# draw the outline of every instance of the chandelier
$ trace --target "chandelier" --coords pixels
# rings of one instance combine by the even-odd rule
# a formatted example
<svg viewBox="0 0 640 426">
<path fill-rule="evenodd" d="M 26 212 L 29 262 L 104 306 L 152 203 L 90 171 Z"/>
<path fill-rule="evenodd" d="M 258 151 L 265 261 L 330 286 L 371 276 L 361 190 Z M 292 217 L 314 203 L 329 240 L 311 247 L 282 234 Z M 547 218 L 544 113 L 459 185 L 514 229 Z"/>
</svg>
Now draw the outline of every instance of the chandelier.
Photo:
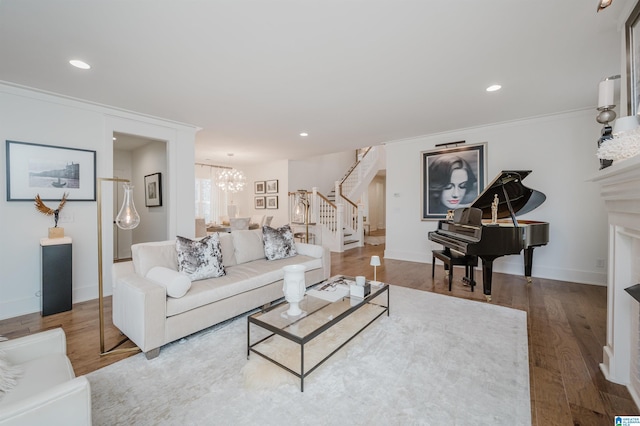
<svg viewBox="0 0 640 426">
<path fill-rule="evenodd" d="M 243 190 L 246 183 L 246 178 L 243 172 L 238 170 L 234 169 L 225 169 L 219 172 L 218 173 L 217 185 L 224 191 L 233 192 L 238 192 Z"/>
</svg>

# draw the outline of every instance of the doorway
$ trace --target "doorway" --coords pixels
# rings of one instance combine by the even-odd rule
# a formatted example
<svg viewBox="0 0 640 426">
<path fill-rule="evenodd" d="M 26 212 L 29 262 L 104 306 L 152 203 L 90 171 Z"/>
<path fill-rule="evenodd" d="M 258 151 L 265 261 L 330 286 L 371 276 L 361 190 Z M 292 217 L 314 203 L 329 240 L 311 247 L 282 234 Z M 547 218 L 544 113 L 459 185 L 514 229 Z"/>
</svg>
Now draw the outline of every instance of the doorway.
<svg viewBox="0 0 640 426">
<path fill-rule="evenodd" d="M 117 261 L 131 259 L 131 245 L 143 242 L 167 240 L 168 225 L 166 185 L 162 185 L 162 180 L 167 180 L 167 142 L 146 137 L 117 132 L 113 132 L 113 177 L 128 179 L 134 187 L 133 198 L 136 209 L 141 218 L 140 225 L 132 230 L 122 230 L 113 223 L 113 258 Z M 145 176 L 159 174 L 161 195 L 160 200 L 162 201 L 160 205 L 147 206 L 145 192 Z M 113 184 L 113 217 L 115 218 L 123 201 L 124 193 L 122 184 Z"/>
</svg>

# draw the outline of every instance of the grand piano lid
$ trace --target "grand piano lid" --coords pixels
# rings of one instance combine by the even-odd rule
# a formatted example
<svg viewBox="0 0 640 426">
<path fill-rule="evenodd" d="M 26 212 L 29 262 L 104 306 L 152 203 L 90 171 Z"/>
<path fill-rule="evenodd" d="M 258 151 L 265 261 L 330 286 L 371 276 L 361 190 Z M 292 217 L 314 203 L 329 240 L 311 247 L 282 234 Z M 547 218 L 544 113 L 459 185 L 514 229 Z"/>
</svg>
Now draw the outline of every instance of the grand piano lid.
<svg viewBox="0 0 640 426">
<path fill-rule="evenodd" d="M 512 217 L 530 212 L 539 206 L 546 200 L 546 196 L 541 192 L 526 187 L 522 184 L 522 180 L 532 172 L 530 170 L 526 171 L 519 170 L 515 171 L 502 171 L 483 191 L 474 201 L 471 206 L 482 210 L 482 219 L 491 219 L 491 207 L 496 193 L 499 200 L 497 218 L 503 218 Z M 505 192 L 508 197 L 509 203 L 506 201 Z M 509 204 L 513 210 L 509 210 Z"/>
</svg>

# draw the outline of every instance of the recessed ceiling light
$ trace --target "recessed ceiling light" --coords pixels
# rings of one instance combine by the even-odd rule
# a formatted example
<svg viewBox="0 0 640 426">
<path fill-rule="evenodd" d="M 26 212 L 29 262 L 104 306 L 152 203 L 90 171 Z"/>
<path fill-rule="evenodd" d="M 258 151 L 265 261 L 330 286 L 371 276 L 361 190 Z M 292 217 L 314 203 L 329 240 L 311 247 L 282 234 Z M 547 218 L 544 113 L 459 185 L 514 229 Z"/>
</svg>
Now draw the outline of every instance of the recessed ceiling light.
<svg viewBox="0 0 640 426">
<path fill-rule="evenodd" d="M 495 84 L 497 85 L 492 85 L 486 88 L 486 91 L 491 92 L 497 91 L 501 89 L 501 87 L 503 86 Z"/>
<path fill-rule="evenodd" d="M 305 137 L 309 136 L 307 135 L 309 134 L 305 132 L 301 132 L 300 135 L 300 136 Z"/>
<path fill-rule="evenodd" d="M 90 69 L 91 67 L 90 65 L 85 62 L 81 60 L 77 60 L 73 59 L 75 60 L 70 60 L 69 63 L 73 66 L 82 69 Z"/>
</svg>

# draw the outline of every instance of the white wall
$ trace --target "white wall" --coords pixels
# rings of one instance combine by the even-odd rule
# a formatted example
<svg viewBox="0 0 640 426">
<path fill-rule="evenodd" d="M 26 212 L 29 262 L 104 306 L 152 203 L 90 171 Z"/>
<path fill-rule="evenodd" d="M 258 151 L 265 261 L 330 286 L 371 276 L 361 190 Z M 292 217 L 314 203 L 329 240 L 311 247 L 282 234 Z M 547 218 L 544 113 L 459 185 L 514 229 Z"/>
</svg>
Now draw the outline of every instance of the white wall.
<svg viewBox="0 0 640 426">
<path fill-rule="evenodd" d="M 306 189 L 311 191 L 313 187 L 317 187 L 320 192 L 325 195 L 329 194 L 335 187 L 335 182 L 343 178 L 348 169 L 356 162 L 355 151 L 347 151 L 333 154 L 312 157 L 302 160 L 293 160 L 289 161 L 289 192 L 294 192 L 299 189 Z"/>
<path fill-rule="evenodd" d="M 168 239 L 168 224 L 166 194 L 167 164 L 167 144 L 163 141 L 153 141 L 133 151 L 132 156 L 132 169 L 135 173 L 131 180 L 134 187 L 134 202 L 141 219 L 140 225 L 133 230 L 133 243 L 137 243 L 149 241 L 160 241 Z M 162 206 L 150 207 L 145 207 L 145 191 L 144 176 L 160 172 L 161 174 Z"/>
<path fill-rule="evenodd" d="M 192 236 L 194 219 L 193 205 L 194 193 L 194 139 L 197 128 L 179 123 L 170 122 L 13 86 L 0 84 L 0 140 L 12 140 L 92 150 L 96 150 L 96 173 L 98 177 L 110 177 L 113 172 L 113 132 L 118 131 L 168 141 L 169 168 L 167 172 L 167 197 L 169 221 L 169 239 L 179 233 Z M 5 194 L 0 201 L 0 218 L 4 243 L 0 249 L 0 319 L 40 311 L 40 238 L 45 237 L 52 220 L 36 211 L 32 202 L 6 202 L 6 151 L 2 148 L 0 182 Z M 65 228 L 65 234 L 73 239 L 73 301 L 77 302 L 94 298 L 98 296 L 97 255 L 97 217 L 95 201 L 69 201 L 63 211 L 73 219 L 69 222 L 58 224 Z M 113 245 L 112 228 L 103 226 L 103 263 L 105 270 L 105 294 L 110 294 L 110 268 Z M 112 216 L 113 193 L 106 182 L 103 192 L 103 218 L 106 223 Z"/>
<path fill-rule="evenodd" d="M 597 267 L 598 259 L 607 259 L 607 221 L 603 203 L 599 196 L 598 187 L 587 180 L 598 172 L 599 163 L 595 156 L 596 142 L 600 134 L 600 126 L 595 120 L 596 110 L 586 110 L 422 137 L 387 144 L 387 231 L 385 257 L 420 262 L 431 262 L 431 250 L 442 247 L 426 239 L 428 232 L 437 229 L 437 221 L 421 221 L 420 198 L 421 185 L 420 152 L 433 149 L 436 144 L 464 140 L 469 143 L 488 142 L 488 181 L 492 180 L 501 170 L 521 169 L 534 171 L 523 181 L 525 186 L 543 192 L 548 198 L 539 208 L 519 218 L 550 222 L 550 240 L 548 245 L 534 250 L 533 276 L 584 283 L 606 284 L 606 268 Z M 506 256 L 495 261 L 494 271 L 523 275 L 522 256 Z"/>
<path fill-rule="evenodd" d="M 253 215 L 257 215 L 274 216 L 272 221 L 271 226 L 278 227 L 288 223 L 288 190 L 289 184 L 288 163 L 287 159 L 273 162 L 260 164 L 242 168 L 247 178 L 247 185 L 244 191 L 232 195 L 232 199 L 238 207 L 241 217 L 249 217 Z M 278 193 L 262 194 L 254 194 L 254 181 L 278 180 Z M 278 209 L 255 209 L 254 196 L 278 196 Z"/>
<path fill-rule="evenodd" d="M 367 193 L 368 209 L 368 215 L 367 220 L 370 225 L 370 230 L 373 231 L 380 229 L 384 229 L 386 225 L 386 178 L 382 176 L 376 176 L 369 185 Z"/>
</svg>

